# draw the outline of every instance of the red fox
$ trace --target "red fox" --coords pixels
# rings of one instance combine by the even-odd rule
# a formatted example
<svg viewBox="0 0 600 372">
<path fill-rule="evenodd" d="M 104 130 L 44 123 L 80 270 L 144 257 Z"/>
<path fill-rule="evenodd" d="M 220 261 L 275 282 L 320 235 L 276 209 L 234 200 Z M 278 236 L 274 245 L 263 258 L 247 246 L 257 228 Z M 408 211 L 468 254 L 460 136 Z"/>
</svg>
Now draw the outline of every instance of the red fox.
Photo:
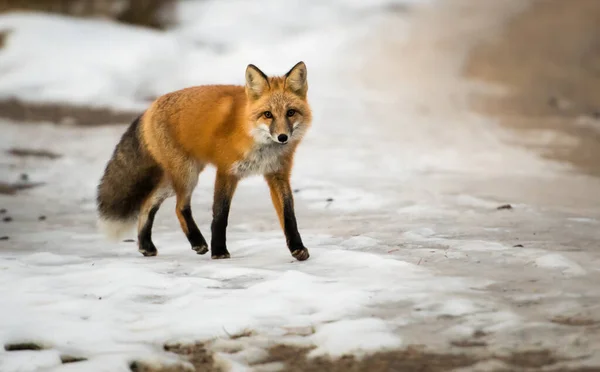
<svg viewBox="0 0 600 372">
<path fill-rule="evenodd" d="M 309 258 L 309 251 L 304 245 L 298 230 L 290 181 L 290 176 L 295 151 L 312 121 L 311 109 L 307 101 L 307 68 L 303 62 L 299 62 L 283 76 L 268 77 L 254 65 L 248 65 L 245 74 L 245 86 L 225 85 L 208 85 L 191 87 L 166 94 L 156 99 L 143 114 L 131 124 L 118 143 L 99 183 L 97 201 L 100 224 L 108 235 L 116 239 L 133 227 L 137 220 L 138 247 L 143 256 L 156 256 L 157 250 L 151 239 L 153 221 L 162 201 L 171 196 L 176 195 L 176 215 L 193 250 L 200 254 L 208 253 L 207 242 L 193 219 L 190 203 L 200 172 L 209 164 L 217 168 L 213 200 L 213 214 L 211 228 L 211 258 L 216 259 L 230 258 L 226 243 L 226 232 L 231 201 L 240 179 L 252 175 L 263 175 L 270 189 L 271 197 L 292 256 L 301 261 Z"/>
</svg>

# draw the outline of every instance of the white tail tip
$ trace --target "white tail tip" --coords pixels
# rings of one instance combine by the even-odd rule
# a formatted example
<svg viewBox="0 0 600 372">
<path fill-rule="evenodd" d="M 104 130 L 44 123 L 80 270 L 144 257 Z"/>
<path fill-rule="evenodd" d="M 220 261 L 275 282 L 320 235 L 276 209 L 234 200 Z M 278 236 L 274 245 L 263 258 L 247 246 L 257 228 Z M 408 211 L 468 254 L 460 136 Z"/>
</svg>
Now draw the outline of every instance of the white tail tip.
<svg viewBox="0 0 600 372">
<path fill-rule="evenodd" d="M 110 240 L 115 242 L 119 240 L 124 236 L 131 232 L 134 228 L 136 223 L 136 219 L 126 220 L 115 220 L 99 217 L 98 222 L 98 227 L 101 232 Z"/>
</svg>

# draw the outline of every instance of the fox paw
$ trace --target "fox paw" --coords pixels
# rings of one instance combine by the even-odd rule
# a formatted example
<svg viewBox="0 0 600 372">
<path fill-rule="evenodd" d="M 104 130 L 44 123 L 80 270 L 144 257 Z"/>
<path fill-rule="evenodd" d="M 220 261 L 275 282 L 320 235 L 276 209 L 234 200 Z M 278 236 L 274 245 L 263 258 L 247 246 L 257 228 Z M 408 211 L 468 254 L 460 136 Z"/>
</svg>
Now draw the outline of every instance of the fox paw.
<svg viewBox="0 0 600 372">
<path fill-rule="evenodd" d="M 154 256 L 156 256 L 158 252 L 154 245 L 150 245 L 152 246 L 147 246 L 139 247 L 138 251 L 143 254 L 143 256 L 149 257 Z"/>
<path fill-rule="evenodd" d="M 212 254 L 211 258 L 214 259 L 228 259 L 230 258 L 230 254 L 228 252 L 226 253 L 216 254 Z"/>
<path fill-rule="evenodd" d="M 193 246 L 192 249 L 198 254 L 203 255 L 207 253 L 208 251 L 208 247 L 205 243 L 204 245 L 197 246 Z"/>
<path fill-rule="evenodd" d="M 298 261 L 302 261 L 307 260 L 310 256 L 307 248 L 301 248 L 293 251 L 292 252 L 292 256 L 296 258 Z"/>
</svg>

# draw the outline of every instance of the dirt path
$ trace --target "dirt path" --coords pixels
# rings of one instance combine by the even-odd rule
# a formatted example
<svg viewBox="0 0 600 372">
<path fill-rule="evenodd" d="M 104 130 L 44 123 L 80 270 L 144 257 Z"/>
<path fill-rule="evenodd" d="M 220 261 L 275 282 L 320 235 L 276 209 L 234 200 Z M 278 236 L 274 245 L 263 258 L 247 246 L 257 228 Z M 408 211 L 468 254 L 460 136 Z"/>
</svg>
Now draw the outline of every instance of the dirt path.
<svg viewBox="0 0 600 372">
<path fill-rule="evenodd" d="M 465 77 L 502 85 L 506 88 L 506 94 L 500 95 L 480 94 L 472 98 L 477 111 L 499 117 L 504 126 L 518 130 L 520 143 L 536 150 L 549 159 L 569 162 L 588 174 L 600 176 L 600 2 L 593 0 L 546 0 L 534 2 L 530 8 L 514 17 L 494 40 L 478 45 L 469 56 L 465 69 Z"/>
<path fill-rule="evenodd" d="M 558 177 L 532 176 L 520 174 L 517 170 L 498 171 L 488 176 L 478 176 L 475 167 L 471 176 L 449 176 L 449 182 L 424 186 L 427 191 L 445 194 L 470 193 L 489 196 L 498 200 L 521 200 L 544 212 L 530 214 L 518 211 L 505 218 L 479 214 L 468 218 L 469 208 L 465 208 L 466 216 L 448 222 L 432 219 L 432 225 L 460 239 L 493 239 L 504 244 L 514 244 L 516 250 L 496 255 L 492 252 L 470 252 L 458 260 L 449 260 L 453 252 L 440 256 L 426 254 L 436 244 L 425 240 L 424 246 L 403 246 L 414 261 L 457 275 L 465 274 L 496 282 L 486 288 L 484 297 L 495 298 L 499 310 L 518 314 L 527 324 L 519 331 L 508 331 L 490 321 L 490 332 L 477 331 L 446 343 L 436 338 L 435 333 L 462 326 L 461 316 L 440 318 L 435 322 L 402 327 L 398 331 L 409 345 L 400 350 L 377 353 L 362 359 L 349 356 L 339 359 L 307 358 L 308 348 L 275 345 L 266 357 L 254 364 L 257 371 L 280 367 L 287 371 L 447 371 L 458 369 L 462 371 L 600 371 L 597 349 L 600 321 L 596 315 L 598 293 L 593 289 L 594 278 L 548 274 L 538 270 L 517 249 L 528 248 L 575 254 L 576 260 L 597 261 L 596 244 L 598 235 L 593 226 L 565 227 L 565 210 L 592 218 L 598 217 L 597 180 L 576 174 L 578 170 L 593 175 L 600 175 L 600 144 L 595 119 L 600 108 L 599 53 L 600 3 L 593 0 L 501 1 L 458 1 L 446 2 L 416 14 L 408 41 L 397 37 L 405 26 L 392 16 L 383 23 L 379 37 L 365 41 L 368 56 L 362 66 L 363 85 L 376 97 L 370 104 L 375 115 L 392 110 L 410 112 L 421 118 L 411 125 L 381 126 L 390 141 L 429 143 L 431 147 L 455 146 L 465 154 L 499 153 L 506 157 L 521 156 L 518 149 L 507 153 L 503 145 L 486 138 L 500 135 L 500 142 L 525 144 L 525 151 L 538 151 L 548 159 L 569 162 L 577 167 L 570 177 L 568 169 Z M 507 136 L 471 117 L 471 110 L 501 120 Z M 504 233 L 492 229 L 466 233 L 473 225 L 502 226 Z M 404 314 L 404 309 L 390 307 L 376 315 L 388 317 Z M 419 87 L 418 91 L 398 89 L 398 84 Z M 581 297 L 568 301 L 569 293 L 578 293 Z M 393 238 L 378 230 L 382 241 Z M 206 353 L 206 345 L 199 345 L 200 355 Z M 403 186 L 405 192 L 412 187 L 408 180 Z M 484 310 L 468 317 L 486 316 Z M 438 126 L 446 121 L 452 130 Z M 536 166 L 522 163 L 525 170 Z M 486 139 L 474 144 L 472 138 Z M 495 165 L 503 161 L 491 158 Z"/>
<path fill-rule="evenodd" d="M 222 370 L 234 360 L 257 371 L 449 371 L 599 371 L 600 361 L 600 252 L 597 245 L 600 240 L 600 182 L 593 156 L 598 150 L 591 133 L 598 86 L 591 54 L 598 6 L 596 1 L 446 0 L 433 7 L 389 14 L 376 31 L 355 42 L 361 58 L 349 62 L 338 55 L 340 83 L 351 87 L 338 95 L 326 91 L 319 97 L 317 133 L 301 150 L 295 165 L 297 214 L 315 256 L 304 266 L 279 266 L 281 260 L 270 256 L 282 239 L 262 180 L 240 187 L 231 223 L 232 252 L 241 253 L 229 265 L 228 275 L 211 273 L 213 262 L 192 258 L 173 213 L 174 200 L 167 201 L 157 216 L 157 235 L 165 261 L 136 261 L 133 241 L 110 247 L 95 234 L 94 193 L 97 175 L 124 128 L 33 127 L 3 124 L 19 151 L 3 155 L 3 165 L 14 173 L 32 170 L 32 180 L 48 182 L 44 187 L 2 196 L 8 258 L 38 275 L 45 259 L 58 260 L 61 272 L 85 262 L 82 275 L 111 263 L 131 265 L 163 285 L 171 279 L 173 289 L 192 278 L 209 280 L 230 291 L 235 299 L 252 285 L 280 283 L 264 273 L 296 272 L 319 283 L 297 299 L 296 307 L 317 296 L 333 282 L 354 295 L 332 316 L 313 318 L 314 309 L 306 309 L 306 322 L 289 324 L 283 321 L 211 340 L 195 335 L 198 345 L 169 345 L 165 349 L 188 359 L 198 371 Z M 361 358 L 356 355 L 336 359 L 308 356 L 311 344 L 327 344 L 329 334 L 319 329 L 331 322 L 355 320 L 380 320 L 388 335 L 398 336 L 399 346 Z M 179 325 L 177 305 L 204 310 L 222 304 L 209 299 L 225 292 L 194 288 L 192 297 L 142 296 L 131 303 L 138 305 L 150 300 L 153 312 L 139 317 L 161 327 Z M 203 174 L 193 204 L 206 225 L 211 208 L 212 180 Z M 61 157 L 29 159 L 41 149 L 33 138 L 45 139 Z M 136 371 L 188 371 L 190 366 L 158 369 L 139 360 L 129 367 Z M 97 298 L 109 311 L 124 306 L 106 296 Z M 30 351 L 42 349 L 44 345 L 24 344 L 11 350 Z M 167 335 L 152 337 L 158 354 Z M 363 346 L 341 334 L 335 342 Z M 537 40 L 551 34 L 558 47 Z M 32 278 L 38 282 L 54 280 L 57 274 Z M 546 160 L 534 153 L 542 143 Z M 353 310 L 352 298 L 366 303 Z M 208 321 L 203 318 L 195 324 L 201 331 Z M 371 334 L 366 341 L 381 345 Z M 567 166 L 547 159 L 567 160 Z M 569 67 L 583 60 L 582 69 Z M 147 340 L 138 332 L 134 341 Z M 241 255 L 249 246 L 257 251 Z"/>
<path fill-rule="evenodd" d="M 600 2 L 592 0 L 560 1 L 482 1 L 478 3 L 458 0 L 446 2 L 417 15 L 408 41 L 396 38 L 401 28 L 392 17 L 382 27 L 382 37 L 369 43 L 368 50 L 371 55 L 366 64 L 369 74 L 365 74 L 365 86 L 381 94 L 394 94 L 401 99 L 395 103 L 397 109 L 415 112 L 425 119 L 416 125 L 429 125 L 452 117 L 469 122 L 471 110 L 500 120 L 503 127 L 516 132 L 501 139 L 510 144 L 518 143 L 550 160 L 573 164 L 577 172 L 600 176 Z M 532 275 L 528 284 L 525 278 L 511 278 L 511 270 L 518 272 L 523 268 L 509 265 L 505 277 L 481 271 L 482 280 L 492 277 L 500 282 L 487 288 L 490 295 L 502 300 L 504 306 L 532 321 L 548 321 L 560 328 L 542 330 L 530 325 L 518 336 L 473 334 L 432 352 L 414 345 L 402 350 L 376 354 L 359 361 L 351 357 L 333 361 L 321 358 L 307 359 L 301 349 L 271 349 L 271 359 L 285 363 L 287 371 L 447 371 L 451 370 L 522 371 L 600 371 L 592 344 L 600 340 L 592 335 L 598 332 L 600 323 L 594 314 L 596 296 L 585 289 L 590 282 Z M 458 179 L 452 192 L 474 189 L 496 197 L 521 198 L 543 208 L 596 211 L 591 214 L 598 215 L 598 182 L 586 177 L 570 176 L 555 179 L 549 186 L 545 180 L 509 176 L 492 177 L 488 180 Z M 564 239 L 559 232 L 563 227 L 549 220 L 537 221 L 526 239 L 534 245 L 581 251 L 593 250 L 598 237 L 592 230 Z M 476 132 L 482 138 L 499 133 L 489 128 L 472 125 L 458 126 L 451 132 L 432 124 L 432 141 L 443 147 L 445 142 L 464 148 L 472 148 L 474 154 L 481 150 L 478 146 L 461 140 L 461 136 L 471 139 Z M 553 289 L 555 280 L 583 295 L 581 302 L 568 310 L 570 316 L 552 316 L 552 303 L 560 298 Z M 414 131 L 404 124 L 392 137 L 405 139 L 427 132 L 421 127 Z M 419 87 L 419 93 L 404 97 L 390 81 Z M 404 336 L 412 332 L 436 332 L 436 327 L 422 325 L 414 330 L 402 330 Z M 514 231 L 517 236 L 524 236 L 529 223 L 526 217 Z M 516 300 L 538 291 L 546 294 L 534 301 Z M 510 241 L 514 236 L 497 236 L 499 241 Z M 561 340 L 580 340 L 561 346 Z M 536 341 L 540 336 L 547 338 L 547 342 Z"/>
</svg>

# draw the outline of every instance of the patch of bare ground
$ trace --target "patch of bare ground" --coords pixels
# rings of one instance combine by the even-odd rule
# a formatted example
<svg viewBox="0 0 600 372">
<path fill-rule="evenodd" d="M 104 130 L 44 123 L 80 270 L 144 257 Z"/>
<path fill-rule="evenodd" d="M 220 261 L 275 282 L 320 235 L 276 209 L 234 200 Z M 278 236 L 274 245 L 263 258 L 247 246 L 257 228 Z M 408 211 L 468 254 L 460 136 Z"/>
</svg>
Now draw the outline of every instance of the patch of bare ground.
<svg viewBox="0 0 600 372">
<path fill-rule="evenodd" d="M 499 118 L 502 125 L 519 131 L 522 143 L 535 149 L 548 159 L 568 162 L 587 174 L 600 175 L 600 89 L 600 0 L 532 0 L 530 8 L 514 16 L 495 39 L 482 43 L 474 48 L 467 60 L 464 73 L 469 78 L 501 85 L 508 88 L 508 95 L 477 94 L 472 101 L 476 110 Z M 540 140 L 542 130 L 553 134 Z"/>
<path fill-rule="evenodd" d="M 37 351 L 42 350 L 45 348 L 41 345 L 33 342 L 20 342 L 16 343 L 8 343 L 4 345 L 5 352 L 6 351 L 26 351 L 24 350 Z"/>
<path fill-rule="evenodd" d="M 552 317 L 551 322 L 553 323 L 570 326 L 587 326 L 600 325 L 600 321 L 593 319 L 585 317 L 575 316 L 557 316 L 553 318 Z"/>
<path fill-rule="evenodd" d="M 42 185 L 45 183 L 32 183 L 28 182 L 10 183 L 0 181 L 0 195 L 16 195 L 20 191 L 29 189 L 37 187 Z"/>
<path fill-rule="evenodd" d="M 7 37 L 10 31 L 8 30 L 0 30 L 0 49 L 4 47 Z"/>
<path fill-rule="evenodd" d="M 479 361 L 476 357 L 465 354 L 439 354 L 425 351 L 418 347 L 412 347 L 402 350 L 382 352 L 366 356 L 360 359 L 353 356 L 344 356 L 338 359 L 333 359 L 325 357 L 306 358 L 311 348 L 302 348 L 283 345 L 279 345 L 269 350 L 269 359 L 263 362 L 279 362 L 285 365 L 283 370 L 287 372 L 314 371 L 343 372 L 364 371 L 376 372 L 389 371 L 411 371 L 428 372 L 447 371 L 457 368 L 471 366 Z"/>
<path fill-rule="evenodd" d="M 12 182 L 0 181 L 0 195 L 15 195 L 20 191 L 29 189 L 41 186 L 45 184 L 44 182 L 30 182 L 29 177 L 26 173 L 20 174 L 20 179 L 16 182 Z M 59 158 L 61 155 L 45 150 L 37 149 L 15 148 L 11 148 L 5 152 L 11 156 L 22 157 L 28 157 L 52 159 L 53 160 Z"/>
<path fill-rule="evenodd" d="M 17 343 L 9 343 L 4 345 L 4 349 L 8 352 L 31 351 L 38 351 L 48 349 L 40 344 L 32 342 L 19 342 Z M 61 363 L 64 364 L 75 363 L 87 360 L 86 358 L 63 354 L 60 357 Z"/>
<path fill-rule="evenodd" d="M 461 339 L 459 340 L 454 340 L 450 342 L 451 345 L 457 347 L 463 347 L 467 348 L 472 347 L 484 347 L 488 345 L 485 341 L 475 340 L 465 339 Z"/>
<path fill-rule="evenodd" d="M 302 348 L 282 345 L 278 345 L 270 350 L 269 357 L 264 363 L 271 362 L 277 362 L 285 364 L 283 370 L 292 372 L 309 371 L 350 372 L 354 371 L 385 372 L 393 371 L 422 372 L 440 372 L 451 371 L 458 368 L 470 367 L 478 363 L 495 360 L 503 362 L 507 367 L 494 371 L 535 371 L 542 370 L 556 372 L 599 372 L 600 368 L 588 367 L 572 368 L 554 365 L 569 360 L 550 350 L 515 351 L 504 355 L 465 353 L 439 353 L 428 351 L 419 346 L 411 346 L 405 349 L 375 353 L 360 359 L 353 356 L 344 356 L 338 359 L 333 359 L 325 357 L 307 358 L 310 348 Z"/>
<path fill-rule="evenodd" d="M 28 174 L 22 173 L 19 180 L 16 182 L 9 183 L 9 182 L 0 181 L 0 194 L 9 195 L 15 195 L 18 191 L 25 190 L 44 185 L 44 182 L 30 182 Z"/>
<path fill-rule="evenodd" d="M 221 372 L 223 369 L 215 364 L 212 353 L 207 349 L 205 343 L 197 343 L 193 344 L 182 344 L 164 345 L 165 350 L 179 355 L 184 359 L 188 361 L 192 364 L 196 371 L 211 372 Z M 131 371 L 136 372 L 188 372 L 191 370 L 184 365 L 177 365 L 161 366 L 157 367 L 142 361 L 137 361 L 130 364 Z"/>
<path fill-rule="evenodd" d="M 16 148 L 12 148 L 7 150 L 7 154 L 18 157 L 31 157 L 42 158 L 53 159 L 51 160 L 57 159 L 61 157 L 61 155 L 55 153 L 48 150 L 38 149 Z"/>
<path fill-rule="evenodd" d="M 533 350 L 529 351 L 524 351 L 512 353 L 505 356 L 498 356 L 497 359 L 501 360 L 510 365 L 526 368 L 538 368 L 555 364 L 561 360 L 555 353 L 549 350 Z"/>
<path fill-rule="evenodd" d="M 133 372 L 181 372 L 204 371 L 211 371 L 204 369 L 195 369 L 186 368 L 182 365 L 177 365 L 161 366 L 159 367 L 143 363 L 145 362 L 134 362 L 130 364 L 130 370 Z"/>
<path fill-rule="evenodd" d="M 86 361 L 87 359 L 85 358 L 72 356 L 70 355 L 62 355 L 60 356 L 61 362 L 62 364 L 77 363 L 77 362 Z"/>
<path fill-rule="evenodd" d="M 176 0 L 0 0 L 0 12 L 19 11 L 30 11 L 54 13 L 77 17 L 90 18 L 106 18 L 125 23 L 161 29 L 165 28 L 174 22 L 175 11 L 177 6 Z"/>
<path fill-rule="evenodd" d="M 237 339 L 248 337 L 254 335 L 254 332 L 251 330 L 246 329 L 238 333 L 230 334 L 229 333 L 229 338 L 234 340 Z"/>
<path fill-rule="evenodd" d="M 501 361 L 506 367 L 494 370 L 494 372 L 515 371 L 585 372 L 600 372 L 600 368 L 589 367 L 573 368 L 565 367 L 559 363 L 571 361 L 554 351 L 545 349 L 539 350 L 517 351 L 499 354 L 482 351 L 477 352 L 441 353 L 426 350 L 422 345 L 415 345 L 399 350 L 384 351 L 368 355 L 361 358 L 351 355 L 334 358 L 323 356 L 309 358 L 308 354 L 314 348 L 285 345 L 276 345 L 268 350 L 268 356 L 251 366 L 257 369 L 278 363 L 282 371 L 291 372 L 321 371 L 336 372 L 389 372 L 393 371 L 420 372 L 443 372 L 470 367 L 482 362 Z M 191 363 L 194 369 L 184 364 L 176 364 L 165 366 L 155 366 L 141 362 L 134 362 L 129 366 L 133 372 L 186 372 L 191 371 L 222 372 L 223 368 L 214 359 L 209 347 L 205 343 L 165 345 L 164 349 L 179 355 L 185 360 Z"/>
<path fill-rule="evenodd" d="M 98 108 L 86 106 L 79 106 L 67 104 L 51 103 L 46 104 L 26 102 L 16 99 L 8 99 L 6 100 L 0 100 L 0 117 L 3 118 L 21 122 L 50 122 L 58 124 L 89 126 L 95 126 L 111 124 L 120 124 L 129 123 L 139 116 L 141 112 L 127 111 L 118 111 L 108 108 Z"/>
</svg>

